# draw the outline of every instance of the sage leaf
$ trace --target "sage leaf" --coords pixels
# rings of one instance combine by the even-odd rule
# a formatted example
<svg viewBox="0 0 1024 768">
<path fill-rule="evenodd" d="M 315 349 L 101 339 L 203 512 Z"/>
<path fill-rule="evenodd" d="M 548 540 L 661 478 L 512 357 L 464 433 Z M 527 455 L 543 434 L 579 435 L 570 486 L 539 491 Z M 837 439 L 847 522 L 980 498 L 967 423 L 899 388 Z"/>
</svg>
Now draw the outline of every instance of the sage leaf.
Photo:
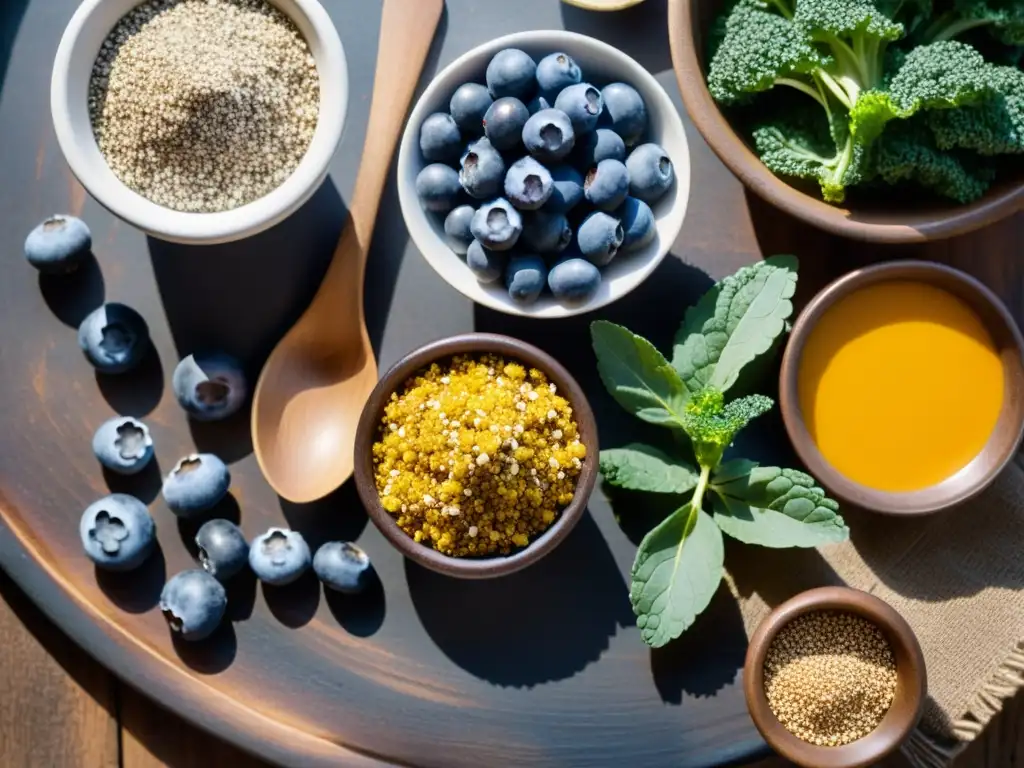
<svg viewBox="0 0 1024 768">
<path fill-rule="evenodd" d="M 845 541 L 850 533 L 838 511 L 838 503 L 827 497 L 822 489 L 816 486 L 813 478 L 799 470 L 751 466 L 745 475 L 741 470 L 754 463 L 741 460 L 727 463 L 714 475 L 710 486 L 716 495 L 713 505 L 715 523 L 724 533 L 743 542 L 772 548 L 809 547 Z"/>
<path fill-rule="evenodd" d="M 599 374 L 609 392 L 626 410 L 647 422 L 665 426 L 680 427 L 682 410 L 687 400 L 687 393 L 676 371 L 650 342 L 621 326 L 605 321 L 596 321 L 591 326 L 593 348 L 597 357 Z"/>
<path fill-rule="evenodd" d="M 600 456 L 600 471 L 605 480 L 614 486 L 626 489 L 649 492 L 682 494 L 692 490 L 698 484 L 699 472 L 684 462 L 675 460 L 656 448 L 641 444 L 630 444 L 623 448 L 602 450 Z"/>
<path fill-rule="evenodd" d="M 630 598 L 644 642 L 653 647 L 660 647 L 682 634 L 708 605 L 721 581 L 724 565 L 724 546 L 721 532 L 708 514 L 688 504 L 675 512 L 647 534 L 641 543 L 633 566 Z"/>
<path fill-rule="evenodd" d="M 741 270 L 717 283 L 698 303 L 688 309 L 674 345 L 673 364 L 688 391 L 692 393 L 711 385 L 723 393 L 734 385 L 743 367 L 770 349 L 774 340 L 786 330 L 787 322 L 793 311 L 792 298 L 795 292 L 797 279 L 797 259 L 793 256 L 774 256 Z"/>
</svg>

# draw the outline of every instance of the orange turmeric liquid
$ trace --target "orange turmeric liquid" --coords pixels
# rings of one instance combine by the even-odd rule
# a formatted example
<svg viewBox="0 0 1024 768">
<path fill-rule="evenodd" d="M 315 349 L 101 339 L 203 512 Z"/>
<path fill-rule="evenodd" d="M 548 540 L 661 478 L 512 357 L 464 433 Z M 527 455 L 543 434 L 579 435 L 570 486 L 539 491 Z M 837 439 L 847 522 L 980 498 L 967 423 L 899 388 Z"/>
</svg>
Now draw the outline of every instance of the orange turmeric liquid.
<svg viewBox="0 0 1024 768">
<path fill-rule="evenodd" d="M 937 484 L 961 470 L 981 451 L 994 429 L 1004 398 L 1004 371 L 990 335 L 976 314 L 961 300 L 944 290 L 922 283 L 895 281 L 868 286 L 835 303 L 815 326 L 804 349 L 798 372 L 798 397 L 805 422 L 821 453 L 838 471 L 853 481 L 883 491 L 911 491 Z"/>
</svg>

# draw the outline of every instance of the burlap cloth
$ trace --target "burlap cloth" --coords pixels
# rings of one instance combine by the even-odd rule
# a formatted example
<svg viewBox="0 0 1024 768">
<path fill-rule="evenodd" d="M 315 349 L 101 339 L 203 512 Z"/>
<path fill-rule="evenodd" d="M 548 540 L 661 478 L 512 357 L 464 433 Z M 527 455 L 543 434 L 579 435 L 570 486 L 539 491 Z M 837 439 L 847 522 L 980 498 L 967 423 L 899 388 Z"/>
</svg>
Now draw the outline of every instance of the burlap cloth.
<svg viewBox="0 0 1024 768">
<path fill-rule="evenodd" d="M 1024 469 L 1019 455 L 984 494 L 957 508 L 921 518 L 902 519 L 843 508 L 852 535 L 848 542 L 815 550 L 773 550 L 749 546 L 731 547 L 727 561 L 729 586 L 739 600 L 747 632 L 751 633 L 770 608 L 802 590 L 829 584 L 844 584 L 870 592 L 892 605 L 912 626 L 922 646 L 927 665 L 928 697 L 920 727 L 902 748 L 915 766 L 933 768 L 946 767 L 1001 709 L 1004 700 L 1024 686 Z"/>
</svg>

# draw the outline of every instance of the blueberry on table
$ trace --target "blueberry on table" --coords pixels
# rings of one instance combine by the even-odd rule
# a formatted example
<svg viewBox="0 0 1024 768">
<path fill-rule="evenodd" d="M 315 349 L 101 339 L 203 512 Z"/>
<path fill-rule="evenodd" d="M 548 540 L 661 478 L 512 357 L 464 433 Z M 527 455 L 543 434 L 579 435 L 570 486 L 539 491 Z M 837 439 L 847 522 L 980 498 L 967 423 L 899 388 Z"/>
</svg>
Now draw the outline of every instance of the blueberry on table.
<svg viewBox="0 0 1024 768">
<path fill-rule="evenodd" d="M 448 165 L 434 163 L 424 167 L 418 174 L 415 182 L 416 192 L 421 204 L 426 210 L 441 213 L 446 213 L 456 206 L 462 188 L 458 173 Z"/>
<path fill-rule="evenodd" d="M 583 187 L 584 180 L 581 174 L 572 166 L 565 164 L 549 167 L 553 182 L 551 195 L 542 209 L 555 213 L 566 213 L 573 209 L 584 197 Z"/>
<path fill-rule="evenodd" d="M 457 160 L 462 150 L 462 139 L 458 125 L 452 116 L 447 113 L 435 113 L 428 116 L 422 124 L 420 129 L 419 144 L 424 159 L 428 162 L 453 163 Z"/>
<path fill-rule="evenodd" d="M 601 161 L 597 166 L 589 170 L 585 178 L 584 189 L 587 200 L 596 208 L 607 211 L 611 211 L 619 207 L 624 201 L 629 193 L 630 183 L 629 174 L 625 165 L 619 161 L 610 159 Z"/>
<path fill-rule="evenodd" d="M 601 121 L 606 121 L 610 128 L 621 137 L 627 146 L 632 146 L 641 139 L 647 127 L 647 114 L 646 107 L 642 98 L 635 88 L 624 83 L 618 82 L 607 85 L 601 92 L 605 110 Z"/>
<path fill-rule="evenodd" d="M 517 241 L 522 231 L 522 221 L 521 214 L 506 200 L 502 198 L 498 198 L 481 206 L 475 213 L 471 223 L 471 230 L 474 237 L 484 246 L 492 250 L 504 251 L 513 247 Z"/>
<path fill-rule="evenodd" d="M 547 168 L 531 157 L 524 157 L 512 164 L 505 177 L 504 189 L 507 198 L 517 208 L 521 210 L 538 210 L 549 198 L 553 190 L 553 179 Z"/>
<path fill-rule="evenodd" d="M 460 166 L 459 177 L 462 188 L 472 197 L 479 199 L 488 199 L 500 194 L 506 170 L 504 159 L 488 138 L 483 137 L 469 145 L 459 161 Z"/>
<path fill-rule="evenodd" d="M 526 304 L 535 302 L 543 290 L 547 279 L 547 267 L 542 257 L 536 255 L 528 254 L 514 256 L 510 259 L 506 272 L 505 280 L 509 295 L 515 301 Z"/>
<path fill-rule="evenodd" d="M 191 455 L 181 459 L 164 480 L 162 491 L 167 507 L 178 516 L 184 518 L 193 518 L 213 508 L 226 494 L 230 485 L 230 473 L 222 460 L 213 454 L 205 453 Z"/>
<path fill-rule="evenodd" d="M 29 263 L 41 272 L 52 274 L 63 274 L 72 272 L 78 268 L 91 252 L 92 238 L 88 226 L 78 218 L 68 215 L 53 215 L 34 228 L 27 237 L 24 246 L 24 254 Z"/>
<path fill-rule="evenodd" d="M 577 232 L 577 245 L 584 258 L 599 267 L 605 266 L 615 257 L 622 245 L 624 238 L 624 232 L 621 223 L 614 217 L 603 211 L 594 211 L 585 218 Z"/>
<path fill-rule="evenodd" d="M 171 630 L 187 641 L 197 641 L 209 637 L 219 626 L 227 607 L 227 596 L 224 586 L 206 571 L 199 569 L 193 569 L 177 573 L 165 584 L 160 597 L 159 606 Z"/>
<path fill-rule="evenodd" d="M 569 161 L 586 171 L 607 159 L 611 159 L 624 162 L 627 154 L 625 144 L 620 136 L 609 128 L 599 128 L 594 131 L 577 138 L 574 151 Z"/>
<path fill-rule="evenodd" d="M 172 387 L 176 398 L 181 407 L 193 418 L 200 421 L 212 421 L 227 418 L 239 410 L 246 400 L 248 389 L 247 381 L 240 362 L 233 357 L 222 353 L 198 353 L 184 357 L 176 367 L 172 377 Z"/>
<path fill-rule="evenodd" d="M 651 209 L 644 201 L 631 197 L 627 197 L 622 206 L 615 214 L 620 219 L 624 234 L 621 250 L 626 253 L 641 249 L 652 241 L 656 234 L 656 223 Z"/>
<path fill-rule="evenodd" d="M 580 83 L 582 79 L 581 69 L 572 57 L 562 52 L 556 52 L 544 57 L 537 65 L 536 74 L 537 83 L 543 93 L 555 95 L 567 87 Z"/>
<path fill-rule="evenodd" d="M 566 157 L 574 146 L 575 134 L 568 116 L 562 111 L 555 109 L 544 109 L 531 116 L 523 128 L 522 139 L 527 151 L 542 162 L 556 162 Z"/>
<path fill-rule="evenodd" d="M 145 505 L 137 498 L 124 494 L 112 494 L 93 503 L 84 512 L 80 521 L 80 537 L 85 554 L 100 568 L 113 571 L 126 571 L 134 569 L 141 565 L 154 549 L 156 541 L 155 524 Z"/>
<path fill-rule="evenodd" d="M 650 143 L 636 147 L 625 162 L 630 178 L 630 195 L 652 205 L 665 194 L 673 182 L 674 172 L 672 162 L 663 148 L 656 144 Z"/>
<path fill-rule="evenodd" d="M 513 97 L 520 99 L 528 99 L 535 90 L 537 65 L 529 55 L 518 49 L 504 49 L 496 54 L 488 64 L 485 77 L 488 88 L 494 98 Z"/>
<path fill-rule="evenodd" d="M 354 594 L 364 591 L 369 582 L 372 570 L 369 557 L 360 547 L 348 542 L 327 542 L 318 549 L 313 559 L 313 568 L 320 581 L 330 588 L 343 593 Z"/>
<path fill-rule="evenodd" d="M 526 104 L 528 111 L 531 116 L 543 110 L 551 108 L 551 104 L 548 99 L 541 95 L 537 95 Z"/>
<path fill-rule="evenodd" d="M 451 115 L 462 133 L 468 136 L 481 136 L 484 131 L 483 122 L 485 114 L 493 102 L 491 95 L 485 86 L 475 83 L 466 83 L 459 87 L 452 96 L 449 106 Z"/>
<path fill-rule="evenodd" d="M 249 545 L 239 527 L 231 521 L 223 519 L 214 519 L 202 524 L 195 537 L 200 562 L 205 571 L 219 580 L 224 581 L 239 573 L 248 563 Z"/>
<path fill-rule="evenodd" d="M 445 239 L 450 248 L 459 255 L 466 255 L 469 245 L 474 241 L 470 228 L 472 218 L 476 211 L 471 205 L 461 205 L 452 210 L 445 219 L 444 224 Z"/>
<path fill-rule="evenodd" d="M 142 422 L 130 417 L 117 417 L 104 422 L 93 435 L 92 446 L 94 454 L 103 466 L 119 474 L 126 475 L 133 475 L 144 469 L 152 459 L 154 454 L 154 446 L 148 427 Z"/>
<path fill-rule="evenodd" d="M 586 83 L 579 83 L 563 89 L 558 95 L 555 101 L 554 107 L 566 113 L 570 120 L 577 137 L 594 130 L 603 109 L 603 101 L 600 91 L 595 87 Z"/>
<path fill-rule="evenodd" d="M 279 528 L 270 528 L 266 533 L 254 538 L 248 554 L 250 567 L 261 581 L 273 585 L 285 585 L 296 581 L 311 565 L 311 554 L 308 546 L 301 534 L 295 531 Z"/>
<path fill-rule="evenodd" d="M 549 254 L 561 252 L 571 243 L 573 234 L 572 230 L 564 214 L 551 212 L 544 210 L 539 210 L 525 215 L 521 242 L 531 250 L 541 254 Z"/>
<path fill-rule="evenodd" d="M 595 294 L 601 282 L 601 273 L 597 266 L 583 258 L 573 257 L 558 261 L 551 269 L 548 275 L 548 285 L 553 295 L 557 298 L 570 301 L 582 301 Z"/>
<path fill-rule="evenodd" d="M 479 282 L 484 283 L 492 283 L 502 276 L 507 265 L 508 258 L 507 252 L 491 250 L 484 247 L 478 240 L 473 240 L 469 247 L 466 255 L 467 265 Z"/>
<path fill-rule="evenodd" d="M 507 151 L 513 149 L 521 143 L 523 128 L 530 116 L 529 111 L 523 102 L 516 98 L 510 97 L 504 97 L 496 100 L 487 111 L 484 118 L 484 124 L 485 134 L 495 148 L 501 151 Z"/>
<path fill-rule="evenodd" d="M 101 306 L 85 317 L 78 328 L 78 342 L 87 360 L 100 372 L 113 374 L 125 372 L 136 366 L 144 356 L 149 345 L 149 332 L 147 324 L 140 314 L 128 306 L 118 303 L 109 303 Z"/>
</svg>

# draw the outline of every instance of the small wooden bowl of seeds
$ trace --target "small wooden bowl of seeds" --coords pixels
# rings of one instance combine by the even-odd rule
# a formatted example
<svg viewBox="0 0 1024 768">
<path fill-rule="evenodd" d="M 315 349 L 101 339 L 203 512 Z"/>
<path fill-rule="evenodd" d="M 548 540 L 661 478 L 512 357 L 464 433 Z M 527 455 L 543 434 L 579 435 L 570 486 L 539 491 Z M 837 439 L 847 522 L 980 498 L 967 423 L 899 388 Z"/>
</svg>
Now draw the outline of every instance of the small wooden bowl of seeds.
<svg viewBox="0 0 1024 768">
<path fill-rule="evenodd" d="M 806 591 L 779 605 L 765 618 L 750 640 L 744 668 L 744 692 L 753 722 L 770 747 L 787 760 L 807 768 L 854 768 L 873 765 L 898 748 L 920 720 L 926 694 L 926 672 L 922 650 L 910 626 L 891 606 L 866 592 L 844 587 L 825 587 Z"/>
<path fill-rule="evenodd" d="M 541 349 L 507 336 L 473 333 L 440 340 L 413 351 L 387 372 L 370 395 L 356 431 L 354 482 L 371 520 L 402 554 L 425 567 L 447 575 L 474 580 L 513 573 L 539 560 L 566 538 L 583 514 L 598 477 L 598 438 L 595 418 L 581 387 L 564 367 Z"/>
</svg>

